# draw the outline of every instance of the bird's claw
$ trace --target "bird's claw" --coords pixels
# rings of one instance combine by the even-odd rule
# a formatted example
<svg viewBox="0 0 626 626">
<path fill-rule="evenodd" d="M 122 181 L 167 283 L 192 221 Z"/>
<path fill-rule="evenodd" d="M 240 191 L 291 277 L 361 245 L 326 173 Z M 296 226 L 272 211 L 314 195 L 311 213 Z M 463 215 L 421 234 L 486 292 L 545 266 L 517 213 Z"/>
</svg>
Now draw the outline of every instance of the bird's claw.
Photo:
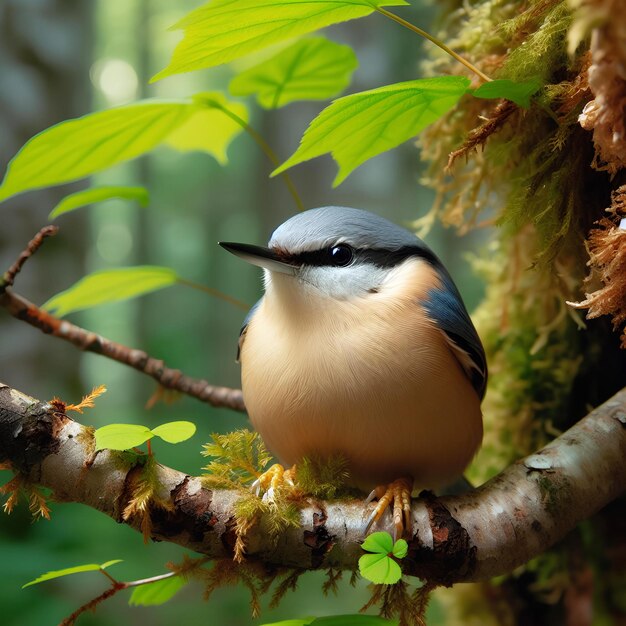
<svg viewBox="0 0 626 626">
<path fill-rule="evenodd" d="M 252 484 L 250 488 L 258 497 L 263 493 L 262 500 L 269 503 L 275 502 L 277 492 L 280 488 L 285 487 L 295 490 L 295 479 L 296 465 L 287 470 L 280 464 L 274 464 L 267 470 L 260 475 Z"/>
<path fill-rule="evenodd" d="M 375 488 L 367 497 L 366 504 L 377 498 L 378 502 L 368 518 L 364 530 L 364 534 L 367 534 L 374 523 L 378 521 L 387 510 L 392 506 L 394 529 L 394 541 L 403 536 L 406 531 L 410 530 L 411 526 L 411 494 L 413 486 L 413 479 L 408 477 L 403 477 L 387 485 L 382 485 Z"/>
</svg>

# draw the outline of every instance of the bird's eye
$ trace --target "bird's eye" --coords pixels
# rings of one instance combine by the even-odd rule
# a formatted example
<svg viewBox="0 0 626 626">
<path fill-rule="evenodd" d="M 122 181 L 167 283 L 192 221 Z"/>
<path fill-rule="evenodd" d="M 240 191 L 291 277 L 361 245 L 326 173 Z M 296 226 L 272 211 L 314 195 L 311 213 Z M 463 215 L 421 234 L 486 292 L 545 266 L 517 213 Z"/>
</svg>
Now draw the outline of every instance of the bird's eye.
<svg viewBox="0 0 626 626">
<path fill-rule="evenodd" d="M 352 262 L 353 258 L 353 250 L 348 246 L 344 244 L 340 244 L 329 249 L 329 255 L 333 266 L 344 267 L 348 265 Z"/>
</svg>

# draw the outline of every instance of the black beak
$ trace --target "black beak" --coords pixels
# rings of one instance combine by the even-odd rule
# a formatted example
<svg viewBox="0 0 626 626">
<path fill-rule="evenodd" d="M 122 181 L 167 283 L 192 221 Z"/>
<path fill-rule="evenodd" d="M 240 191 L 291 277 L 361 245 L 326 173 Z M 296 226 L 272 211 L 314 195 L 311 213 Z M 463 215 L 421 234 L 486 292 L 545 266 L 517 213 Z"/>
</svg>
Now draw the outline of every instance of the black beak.
<svg viewBox="0 0 626 626">
<path fill-rule="evenodd" d="M 291 275 L 295 275 L 299 266 L 287 262 L 278 256 L 274 251 L 269 248 L 247 244 L 228 242 L 218 242 L 221 247 L 233 254 L 252 264 L 266 269 Z"/>
</svg>

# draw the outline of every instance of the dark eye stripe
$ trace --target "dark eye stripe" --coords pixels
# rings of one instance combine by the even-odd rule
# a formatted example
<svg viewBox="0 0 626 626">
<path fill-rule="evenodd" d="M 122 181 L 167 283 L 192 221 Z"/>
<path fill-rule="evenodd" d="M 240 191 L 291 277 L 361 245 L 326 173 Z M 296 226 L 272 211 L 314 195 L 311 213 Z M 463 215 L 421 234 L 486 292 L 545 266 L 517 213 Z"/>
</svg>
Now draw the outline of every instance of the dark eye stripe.
<svg viewBox="0 0 626 626">
<path fill-rule="evenodd" d="M 368 263 L 382 268 L 389 267 L 393 267 L 409 257 L 418 256 L 423 258 L 433 263 L 439 264 L 437 258 L 429 249 L 418 246 L 406 246 L 397 250 L 391 251 L 387 250 L 370 248 L 366 249 L 353 249 L 353 255 L 354 263 Z M 338 266 L 328 251 L 337 246 L 330 247 L 319 250 L 302 252 L 298 254 L 289 256 L 289 261 L 295 264 L 315 266 Z"/>
</svg>

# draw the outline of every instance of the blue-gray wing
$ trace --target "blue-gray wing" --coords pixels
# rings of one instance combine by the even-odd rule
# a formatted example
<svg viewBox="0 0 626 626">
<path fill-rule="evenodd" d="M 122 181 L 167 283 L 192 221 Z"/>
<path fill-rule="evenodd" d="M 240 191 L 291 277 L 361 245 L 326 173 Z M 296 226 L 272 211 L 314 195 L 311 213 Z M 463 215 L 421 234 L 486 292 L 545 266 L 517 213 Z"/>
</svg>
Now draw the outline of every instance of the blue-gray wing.
<svg viewBox="0 0 626 626">
<path fill-rule="evenodd" d="M 254 304 L 247 314 L 244 320 L 242 327 L 240 331 L 237 350 L 237 355 L 236 359 L 238 363 L 240 360 L 241 349 L 243 345 L 245 338 L 248 326 L 252 318 L 256 312 L 262 300 L 262 297 Z"/>
<path fill-rule="evenodd" d="M 484 397 L 487 381 L 487 367 L 484 349 L 459 292 L 451 277 L 442 265 L 434 263 L 444 285 L 445 289 L 434 288 L 430 291 L 428 300 L 422 304 L 430 317 L 435 322 L 446 338 L 453 353 L 466 373 L 480 398 Z"/>
</svg>

